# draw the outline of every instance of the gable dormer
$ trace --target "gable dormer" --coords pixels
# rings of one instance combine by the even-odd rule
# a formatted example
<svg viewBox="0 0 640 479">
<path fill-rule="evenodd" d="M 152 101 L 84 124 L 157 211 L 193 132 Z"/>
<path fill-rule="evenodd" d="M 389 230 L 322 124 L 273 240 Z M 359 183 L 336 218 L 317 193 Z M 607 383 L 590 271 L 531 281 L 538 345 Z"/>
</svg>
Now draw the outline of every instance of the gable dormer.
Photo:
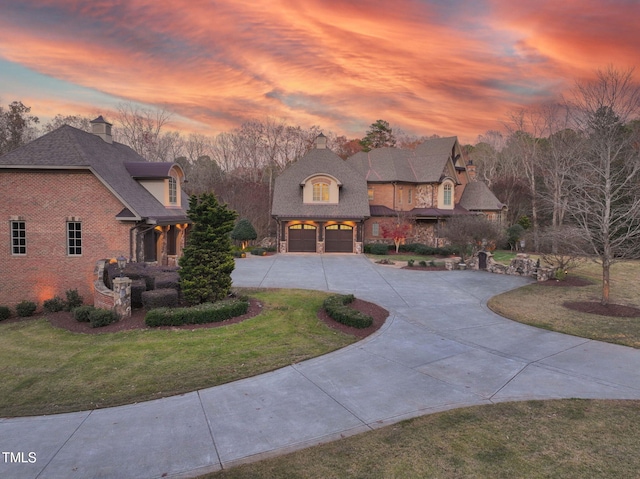
<svg viewBox="0 0 640 479">
<path fill-rule="evenodd" d="M 131 177 L 137 181 L 163 205 L 168 208 L 182 208 L 182 186 L 185 177 L 184 170 L 177 164 L 173 163 L 159 163 L 133 162 L 124 164 Z"/>
<path fill-rule="evenodd" d="M 339 203 L 339 192 L 342 184 L 338 179 L 331 175 L 325 174 L 315 174 L 306 178 L 301 182 L 303 201 L 304 204 L 332 204 L 334 205 Z"/>
</svg>

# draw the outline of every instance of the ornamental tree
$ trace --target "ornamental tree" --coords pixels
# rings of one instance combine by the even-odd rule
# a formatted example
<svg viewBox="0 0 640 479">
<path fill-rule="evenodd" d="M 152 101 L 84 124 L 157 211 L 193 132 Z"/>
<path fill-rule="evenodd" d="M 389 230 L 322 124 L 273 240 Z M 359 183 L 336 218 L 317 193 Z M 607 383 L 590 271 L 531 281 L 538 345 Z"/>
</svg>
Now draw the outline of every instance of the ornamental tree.
<svg viewBox="0 0 640 479">
<path fill-rule="evenodd" d="M 235 266 L 229 234 L 233 228 L 236 214 L 225 205 L 220 205 L 213 194 L 208 193 L 200 195 L 193 195 L 190 199 L 188 217 L 193 221 L 193 227 L 188 236 L 188 240 L 183 255 L 179 260 L 180 270 L 179 269 L 181 290 L 186 301 L 191 304 L 197 304 L 205 302 L 214 302 L 225 298 L 229 293 L 232 283 L 231 274 Z"/>
<path fill-rule="evenodd" d="M 230 235 L 232 239 L 242 242 L 241 243 L 242 250 L 245 250 L 247 246 L 249 241 L 255 240 L 257 237 L 257 233 L 253 226 L 249 220 L 245 218 L 241 218 L 236 224 L 233 230 Z"/>
<path fill-rule="evenodd" d="M 400 244 L 401 244 L 405 241 L 411 230 L 411 225 L 405 222 L 400 221 L 390 224 L 381 224 L 382 234 L 383 238 L 388 239 L 392 239 L 394 243 L 396 249 L 396 253 L 398 253 Z"/>
</svg>

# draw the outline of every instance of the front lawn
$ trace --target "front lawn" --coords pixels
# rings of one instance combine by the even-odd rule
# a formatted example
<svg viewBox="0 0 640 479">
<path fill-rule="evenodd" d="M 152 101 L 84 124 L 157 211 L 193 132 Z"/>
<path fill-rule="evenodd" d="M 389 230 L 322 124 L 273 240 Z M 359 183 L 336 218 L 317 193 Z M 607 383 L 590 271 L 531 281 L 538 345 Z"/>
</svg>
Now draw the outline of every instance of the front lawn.
<svg viewBox="0 0 640 479">
<path fill-rule="evenodd" d="M 327 293 L 298 290 L 272 290 L 249 293 L 265 305 L 260 315 L 236 324 L 210 329 L 178 330 L 139 330 L 100 334 L 79 334 L 52 327 L 44 318 L 11 323 L 0 323 L 0 361 L 3 379 L 0 383 L 0 417 L 50 414 L 121 405 L 174 395 L 217 385 L 269 371 L 341 348 L 354 342 L 355 338 L 328 328 L 316 316 Z"/>
<path fill-rule="evenodd" d="M 288 478 L 312 479 L 337 478 L 428 478 L 450 479 L 471 478 L 636 478 L 640 469 L 640 453 L 637 445 L 640 440 L 640 401 L 557 400 L 507 403 L 459 409 L 425 416 L 385 427 L 371 432 L 259 462 L 240 466 L 201 477 L 201 479 Z"/>
<path fill-rule="evenodd" d="M 513 320 L 538 327 L 582 337 L 640 348 L 640 317 L 613 317 L 574 311 L 564 306 L 564 302 L 599 301 L 601 297 L 601 266 L 589 261 L 570 273 L 589 280 L 592 284 L 585 286 L 563 286 L 564 282 L 558 282 L 556 286 L 534 284 L 495 296 L 489 300 L 488 305 L 496 313 Z M 623 305 L 640 307 L 640 289 L 637 285 L 637 279 L 640 275 L 640 261 L 628 261 L 614 264 L 611 273 L 611 293 L 610 302 Z"/>
</svg>

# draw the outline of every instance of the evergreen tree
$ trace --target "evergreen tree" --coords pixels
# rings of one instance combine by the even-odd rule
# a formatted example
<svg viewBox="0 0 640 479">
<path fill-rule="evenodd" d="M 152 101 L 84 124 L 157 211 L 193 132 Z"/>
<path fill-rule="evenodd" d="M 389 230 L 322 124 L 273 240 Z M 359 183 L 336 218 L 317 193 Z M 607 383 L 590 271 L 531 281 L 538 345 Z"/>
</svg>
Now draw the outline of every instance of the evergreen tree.
<svg viewBox="0 0 640 479">
<path fill-rule="evenodd" d="M 230 236 L 233 240 L 241 241 L 243 251 L 247 246 L 248 241 L 255 240 L 257 237 L 257 233 L 250 221 L 245 218 L 241 218 L 236 224 Z"/>
<path fill-rule="evenodd" d="M 233 228 L 236 215 L 234 211 L 228 209 L 226 205 L 219 204 L 215 196 L 210 194 L 195 195 L 190 198 L 188 217 L 193 221 L 193 228 L 190 232 L 183 256 L 179 259 L 180 271 L 180 282 L 182 293 L 188 303 L 193 304 L 223 300 L 228 294 L 232 285 L 231 274 L 235 266 L 229 234 Z"/>
<path fill-rule="evenodd" d="M 377 120 L 376 122 L 370 125 L 370 129 L 367 132 L 366 136 L 360 142 L 363 151 L 366 152 L 376 148 L 389 147 L 395 147 L 396 143 L 396 139 L 388 122 L 383 120 Z"/>
</svg>

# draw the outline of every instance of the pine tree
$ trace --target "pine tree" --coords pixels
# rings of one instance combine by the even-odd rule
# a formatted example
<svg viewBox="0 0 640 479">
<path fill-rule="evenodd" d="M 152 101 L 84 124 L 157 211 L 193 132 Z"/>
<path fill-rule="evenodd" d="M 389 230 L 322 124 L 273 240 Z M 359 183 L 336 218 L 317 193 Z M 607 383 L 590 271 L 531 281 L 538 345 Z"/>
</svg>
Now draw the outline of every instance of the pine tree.
<svg viewBox="0 0 640 479">
<path fill-rule="evenodd" d="M 241 241 L 243 251 L 247 246 L 248 241 L 255 240 L 257 237 L 257 233 L 250 221 L 245 218 L 241 218 L 236 224 L 230 236 L 233 240 Z"/>
<path fill-rule="evenodd" d="M 179 259 L 180 271 L 179 269 L 181 290 L 186 301 L 191 304 L 217 301 L 225 298 L 229 293 L 232 283 L 231 274 L 235 266 L 229 233 L 233 229 L 236 213 L 218 202 L 213 194 L 192 195 L 190 202 L 188 215 L 193 223 L 193 228 L 189 234 L 183 256 Z"/>
</svg>

